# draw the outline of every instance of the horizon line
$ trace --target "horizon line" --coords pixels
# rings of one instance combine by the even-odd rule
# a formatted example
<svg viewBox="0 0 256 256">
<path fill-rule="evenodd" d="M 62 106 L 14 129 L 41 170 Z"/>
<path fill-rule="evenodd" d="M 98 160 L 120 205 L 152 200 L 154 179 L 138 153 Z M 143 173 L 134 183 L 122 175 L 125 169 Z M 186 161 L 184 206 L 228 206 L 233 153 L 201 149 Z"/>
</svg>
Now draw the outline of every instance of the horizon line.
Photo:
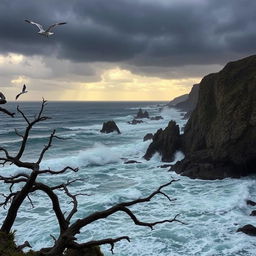
<svg viewBox="0 0 256 256">
<path fill-rule="evenodd" d="M 171 99 L 169 100 L 48 100 L 44 99 L 48 102 L 167 102 L 171 101 Z M 23 101 L 8 101 L 7 104 L 10 103 L 15 103 L 32 102 L 42 102 L 42 100 L 27 100 Z"/>
</svg>

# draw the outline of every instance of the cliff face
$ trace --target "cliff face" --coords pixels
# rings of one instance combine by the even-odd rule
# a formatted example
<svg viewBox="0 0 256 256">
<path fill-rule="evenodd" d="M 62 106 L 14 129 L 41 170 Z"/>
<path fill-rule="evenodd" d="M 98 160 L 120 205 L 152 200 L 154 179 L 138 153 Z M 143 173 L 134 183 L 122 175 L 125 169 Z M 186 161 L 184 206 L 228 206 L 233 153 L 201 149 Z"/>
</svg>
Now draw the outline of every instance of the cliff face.
<svg viewBox="0 0 256 256">
<path fill-rule="evenodd" d="M 188 98 L 189 94 L 186 94 L 176 97 L 167 104 L 168 107 L 174 107 L 179 103 L 186 101 Z"/>
<path fill-rule="evenodd" d="M 219 73 L 211 74 L 203 78 L 199 86 L 199 94 L 198 103 L 189 120 L 185 127 L 183 138 L 183 150 L 186 156 L 184 160 L 175 166 L 176 171 L 185 175 L 193 177 L 214 178 L 223 178 L 229 176 L 238 176 L 245 175 L 251 172 L 256 172 L 256 68 L 256 56 L 251 56 L 241 60 L 229 63 Z M 203 171 L 207 170 L 207 176 Z"/>
<path fill-rule="evenodd" d="M 187 99 L 186 100 L 179 103 L 175 105 L 175 108 L 177 108 L 183 111 L 190 112 L 192 112 L 195 108 L 198 100 L 199 84 L 194 84 L 189 94 Z"/>
</svg>

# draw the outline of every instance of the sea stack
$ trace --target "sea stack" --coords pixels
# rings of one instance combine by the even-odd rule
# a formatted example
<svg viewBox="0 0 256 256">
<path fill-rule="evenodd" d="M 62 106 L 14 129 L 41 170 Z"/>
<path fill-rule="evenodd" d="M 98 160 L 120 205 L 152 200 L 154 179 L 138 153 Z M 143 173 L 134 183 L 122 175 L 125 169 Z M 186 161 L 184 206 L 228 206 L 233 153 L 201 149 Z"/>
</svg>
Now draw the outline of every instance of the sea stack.
<svg viewBox="0 0 256 256">
<path fill-rule="evenodd" d="M 179 149 L 180 145 L 180 136 L 179 127 L 176 123 L 175 121 L 170 121 L 168 125 L 164 130 L 160 129 L 154 134 L 152 143 L 149 146 L 144 157 L 148 161 L 154 154 L 158 152 L 161 156 L 162 161 L 165 162 L 169 162 L 174 160 L 174 153 Z"/>
<path fill-rule="evenodd" d="M 110 121 L 105 122 L 104 121 L 103 126 L 100 132 L 103 133 L 110 133 L 115 131 L 119 134 L 121 134 L 121 133 L 118 127 L 114 121 L 112 120 Z"/>
<path fill-rule="evenodd" d="M 149 113 L 146 111 L 143 112 L 141 108 L 140 108 L 138 112 L 137 113 L 136 117 L 134 117 L 140 119 L 145 118 L 149 118 Z"/>
</svg>

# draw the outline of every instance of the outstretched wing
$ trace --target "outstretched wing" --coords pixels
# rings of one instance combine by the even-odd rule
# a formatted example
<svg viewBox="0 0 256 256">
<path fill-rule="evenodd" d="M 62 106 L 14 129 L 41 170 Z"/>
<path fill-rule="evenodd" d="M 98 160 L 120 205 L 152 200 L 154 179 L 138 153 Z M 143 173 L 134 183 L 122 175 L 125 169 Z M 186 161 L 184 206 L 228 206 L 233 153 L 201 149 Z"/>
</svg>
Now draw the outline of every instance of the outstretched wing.
<svg viewBox="0 0 256 256">
<path fill-rule="evenodd" d="M 51 30 L 55 27 L 59 25 L 63 25 L 68 23 L 64 22 L 59 22 L 61 23 L 57 23 L 53 24 L 47 28 L 49 29 L 46 30 L 46 32 L 50 32 L 50 30 Z"/>
<path fill-rule="evenodd" d="M 23 94 L 26 90 L 26 85 L 24 84 L 23 87 L 22 92 Z"/>
<path fill-rule="evenodd" d="M 37 26 L 40 31 L 44 31 L 43 27 L 42 26 L 42 25 L 32 21 L 25 19 L 25 22 L 29 23 L 33 25 Z"/>
<path fill-rule="evenodd" d="M 16 97 L 15 99 L 17 100 L 22 93 L 19 93 Z"/>
</svg>

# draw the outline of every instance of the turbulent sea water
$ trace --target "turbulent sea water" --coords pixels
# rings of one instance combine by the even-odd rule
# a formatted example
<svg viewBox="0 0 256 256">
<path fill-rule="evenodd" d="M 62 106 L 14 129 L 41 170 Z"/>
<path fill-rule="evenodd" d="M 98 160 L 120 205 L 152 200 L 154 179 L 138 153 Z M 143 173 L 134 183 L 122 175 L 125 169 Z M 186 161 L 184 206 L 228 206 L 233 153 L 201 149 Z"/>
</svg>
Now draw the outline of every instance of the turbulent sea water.
<svg viewBox="0 0 256 256">
<path fill-rule="evenodd" d="M 52 129 L 56 129 L 58 135 L 67 139 L 54 141 L 52 148 L 48 151 L 41 167 L 58 170 L 68 165 L 81 169 L 76 173 L 70 172 L 56 176 L 45 175 L 39 179 L 50 185 L 56 185 L 70 179 L 80 178 L 84 179 L 73 184 L 69 189 L 74 193 L 85 193 L 89 196 L 79 196 L 79 210 L 75 217 L 80 218 L 96 211 L 105 209 L 119 202 L 131 200 L 148 195 L 155 189 L 174 178 L 180 180 L 163 190 L 176 201 L 170 202 L 161 195 L 156 196 L 151 202 L 138 205 L 131 208 L 142 221 L 153 222 L 159 220 L 172 218 L 179 213 L 179 217 L 185 224 L 176 223 L 160 224 L 151 231 L 149 228 L 136 226 L 125 213 L 118 213 L 100 221 L 95 222 L 83 229 L 78 238 L 82 241 L 87 241 L 91 239 L 99 239 L 128 235 L 132 242 L 122 241 L 116 244 L 114 251 L 117 256 L 182 256 L 186 255 L 219 256 L 244 256 L 255 255 L 256 239 L 241 233 L 236 233 L 237 228 L 246 224 L 256 225 L 256 217 L 249 216 L 254 207 L 246 206 L 245 199 L 256 200 L 256 187 L 254 176 L 241 179 L 226 179 L 219 181 L 211 181 L 193 180 L 168 171 L 168 168 L 158 168 L 161 164 L 159 155 L 155 155 L 151 161 L 142 160 L 150 141 L 143 142 L 144 135 L 150 132 L 154 133 L 158 128 L 164 128 L 172 118 L 182 127 L 185 122 L 182 118 L 182 113 L 174 109 L 159 109 L 165 103 L 146 102 L 49 102 L 46 108 L 46 114 L 53 118 L 37 125 L 33 131 L 23 160 L 36 160 Z M 58 235 L 58 226 L 50 202 L 43 193 L 37 192 L 31 196 L 34 203 L 34 209 L 27 200 L 21 208 L 14 226 L 18 242 L 29 241 L 34 249 L 50 246 L 53 242 L 49 235 Z M 6 147 L 11 152 L 16 152 L 21 140 L 14 132 L 14 128 L 23 129 L 25 124 L 22 118 L 18 116 L 14 119 L 1 115 L 0 138 L 1 146 Z M 129 125 L 127 122 L 132 120 L 140 106 L 149 112 L 150 116 L 161 115 L 165 118 L 159 121 L 145 120 L 143 124 Z M 121 131 L 121 136 L 115 133 L 109 134 L 101 134 L 102 122 L 114 119 Z M 20 107 L 32 118 L 40 107 L 40 103 L 32 102 L 20 103 Z M 70 200 L 64 196 L 62 192 L 58 192 L 60 197 L 63 211 L 71 210 Z M 0 169 L 1 174 L 17 173 L 18 169 L 13 166 L 7 166 Z M 107 244 L 101 248 L 105 255 L 112 255 Z M 136 160 L 142 162 L 137 164 L 124 164 L 124 160 Z M 7 211 L 1 208 L 0 213 L 0 223 Z M 8 188 L 1 183 L 1 192 L 8 192 Z M 177 151 L 176 160 L 182 159 L 183 154 Z M 10 102 L 8 107 L 12 108 L 16 105 Z"/>
</svg>

